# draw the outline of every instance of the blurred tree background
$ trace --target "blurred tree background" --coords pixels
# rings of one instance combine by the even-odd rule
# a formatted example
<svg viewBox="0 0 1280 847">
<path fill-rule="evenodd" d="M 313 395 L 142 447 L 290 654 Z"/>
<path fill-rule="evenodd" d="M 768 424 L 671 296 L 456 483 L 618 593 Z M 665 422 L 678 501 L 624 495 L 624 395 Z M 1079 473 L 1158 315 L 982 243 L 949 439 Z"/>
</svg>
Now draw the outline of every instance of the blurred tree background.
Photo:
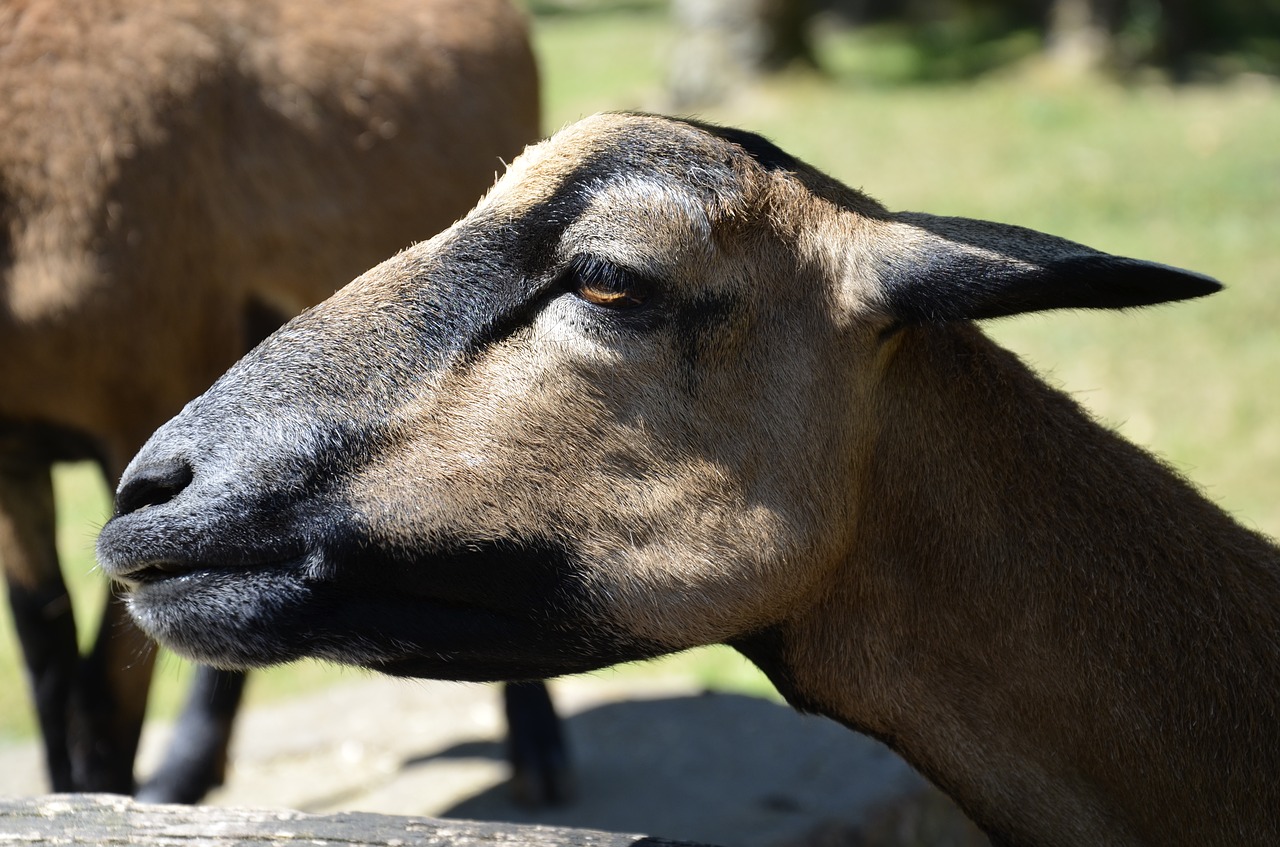
<svg viewBox="0 0 1280 847">
<path fill-rule="evenodd" d="M 1224 78 L 1242 72 L 1275 73 L 1280 70 L 1280 0 L 669 0 L 677 37 L 668 76 L 671 103 L 678 108 L 716 103 L 757 76 L 793 67 L 822 68 L 814 46 L 815 29 L 859 27 L 908 41 L 918 53 L 917 81 L 970 77 L 1019 61 L 1038 60 L 1064 74 L 1103 72 L 1123 79 L 1155 73 L 1177 82 Z M 553 5 L 548 0 L 533 7 Z"/>
</svg>

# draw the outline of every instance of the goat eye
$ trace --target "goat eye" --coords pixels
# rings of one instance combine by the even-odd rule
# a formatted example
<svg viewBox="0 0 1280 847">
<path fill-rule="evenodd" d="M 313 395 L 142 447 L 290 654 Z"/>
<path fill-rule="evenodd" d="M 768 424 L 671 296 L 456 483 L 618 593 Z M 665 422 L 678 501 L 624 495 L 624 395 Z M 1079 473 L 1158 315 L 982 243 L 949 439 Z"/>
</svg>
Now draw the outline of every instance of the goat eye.
<svg viewBox="0 0 1280 847">
<path fill-rule="evenodd" d="M 648 284 L 637 275 L 616 265 L 593 257 L 575 259 L 566 272 L 566 287 L 577 297 L 596 306 L 616 310 L 634 309 L 643 305 L 648 301 Z"/>
<path fill-rule="evenodd" d="M 634 308 L 643 304 L 643 299 L 628 291 L 615 291 L 587 284 L 578 287 L 575 293 L 582 299 L 594 305 L 616 309 Z"/>
</svg>

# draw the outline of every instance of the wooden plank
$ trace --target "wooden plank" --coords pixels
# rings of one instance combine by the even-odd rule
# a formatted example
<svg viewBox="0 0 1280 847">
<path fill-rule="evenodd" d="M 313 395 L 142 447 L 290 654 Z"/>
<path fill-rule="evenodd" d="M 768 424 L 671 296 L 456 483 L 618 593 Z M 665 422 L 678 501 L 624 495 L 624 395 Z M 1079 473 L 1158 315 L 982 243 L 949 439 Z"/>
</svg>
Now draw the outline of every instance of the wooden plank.
<svg viewBox="0 0 1280 847">
<path fill-rule="evenodd" d="M 56 845 L 106 847 L 117 845 L 142 845 L 146 847 L 347 847 L 470 847 L 489 844 L 505 847 L 703 847 L 707 846 L 639 835 L 557 827 L 394 816 L 358 812 L 328 815 L 311 815 L 298 812 L 215 807 L 142 804 L 118 795 L 66 794 L 24 798 L 0 798 L 0 845 Z"/>
</svg>

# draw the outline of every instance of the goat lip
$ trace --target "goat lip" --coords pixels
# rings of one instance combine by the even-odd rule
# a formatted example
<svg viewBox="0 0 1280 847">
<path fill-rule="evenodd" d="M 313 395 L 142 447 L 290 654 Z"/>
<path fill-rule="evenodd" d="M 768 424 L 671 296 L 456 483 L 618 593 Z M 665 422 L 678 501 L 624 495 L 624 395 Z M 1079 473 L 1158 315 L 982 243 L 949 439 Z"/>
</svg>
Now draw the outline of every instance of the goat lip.
<svg viewBox="0 0 1280 847">
<path fill-rule="evenodd" d="M 127 571 L 117 572 L 118 568 L 108 569 L 109 575 L 131 593 L 135 593 L 171 583 L 189 584 L 214 574 L 236 570 L 244 572 L 273 569 L 300 565 L 306 560 L 303 554 L 294 554 L 249 561 L 239 562 L 232 560 L 196 560 L 158 559 L 131 566 Z"/>
<path fill-rule="evenodd" d="M 125 573 L 113 576 L 115 580 L 131 590 L 135 590 L 140 586 L 154 583 L 191 573 L 194 569 L 190 566 L 171 560 L 158 560 L 132 569 Z"/>
</svg>

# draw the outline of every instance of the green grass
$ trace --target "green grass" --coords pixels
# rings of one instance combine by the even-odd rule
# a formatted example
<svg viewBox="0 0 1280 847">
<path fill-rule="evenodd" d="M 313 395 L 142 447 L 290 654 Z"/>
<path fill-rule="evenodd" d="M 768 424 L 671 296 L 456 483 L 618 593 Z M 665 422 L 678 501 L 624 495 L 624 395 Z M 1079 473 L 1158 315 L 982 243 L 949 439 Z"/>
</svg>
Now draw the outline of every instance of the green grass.
<svg viewBox="0 0 1280 847">
<path fill-rule="evenodd" d="M 1280 278 L 1280 88 L 1253 80 L 1216 88 L 1118 87 L 1099 81 L 1065 84 L 1038 73 L 1033 64 L 963 83 L 908 85 L 903 81 L 920 77 L 918 47 L 883 33 L 833 32 L 822 40 L 828 75 L 787 75 L 702 116 L 761 131 L 790 151 L 894 207 L 1017 222 L 1116 252 L 1192 268 L 1221 278 L 1229 288 L 1207 300 L 1122 314 L 1060 313 L 995 322 L 989 329 L 1112 425 L 1163 455 L 1247 523 L 1280 536 Z M 574 3 L 542 0 L 536 35 L 543 69 L 548 129 L 605 108 L 663 110 L 663 68 L 671 42 L 661 7 L 635 1 L 591 14 L 550 13 Z M 88 467 L 72 467 L 58 473 L 60 542 L 82 622 L 95 618 L 103 587 L 92 563 L 92 535 L 106 513 L 106 496 Z M 735 653 L 722 648 L 619 669 L 619 675 L 680 675 L 710 686 L 766 694 L 770 686 Z M 6 611 L 0 624 L 0 738 L 29 735 L 33 729 Z M 256 675 L 248 695 L 259 702 L 358 674 L 306 663 Z M 174 659 L 163 659 L 153 700 L 157 714 L 172 713 L 184 687 L 185 668 Z M 993 46 L 1013 56 L 1026 45 Z"/>
</svg>

